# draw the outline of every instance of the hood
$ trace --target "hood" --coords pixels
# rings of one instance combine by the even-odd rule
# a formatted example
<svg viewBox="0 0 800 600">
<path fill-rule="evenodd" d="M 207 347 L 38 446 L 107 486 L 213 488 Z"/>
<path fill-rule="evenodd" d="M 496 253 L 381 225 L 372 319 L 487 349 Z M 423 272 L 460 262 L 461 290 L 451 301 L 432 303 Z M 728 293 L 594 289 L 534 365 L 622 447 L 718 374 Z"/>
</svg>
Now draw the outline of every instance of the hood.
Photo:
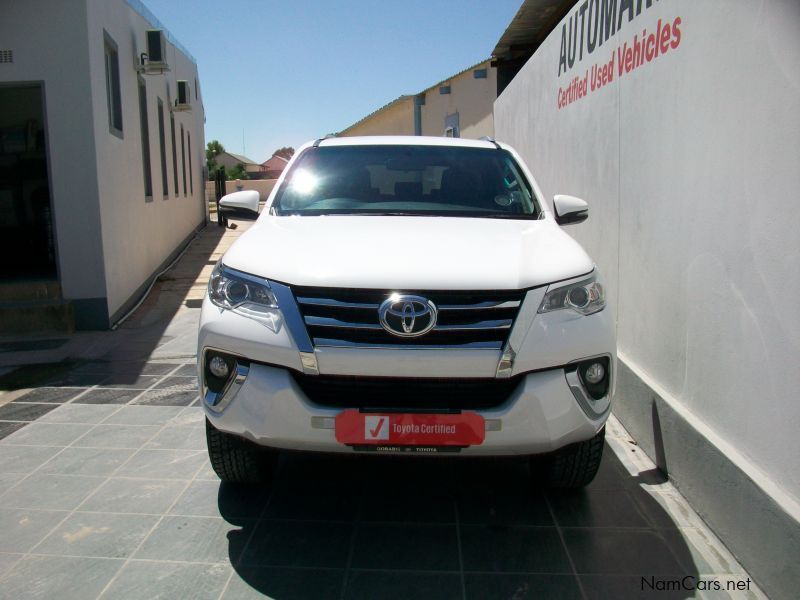
<svg viewBox="0 0 800 600">
<path fill-rule="evenodd" d="M 403 290 L 488 290 L 529 288 L 585 274 L 594 268 L 593 262 L 582 248 L 550 219 L 538 221 L 495 219 L 440 217 L 374 216 L 290 216 L 278 217 L 264 215 L 232 245 L 223 258 L 223 263 L 234 269 L 292 285 L 328 287 Z"/>
</svg>

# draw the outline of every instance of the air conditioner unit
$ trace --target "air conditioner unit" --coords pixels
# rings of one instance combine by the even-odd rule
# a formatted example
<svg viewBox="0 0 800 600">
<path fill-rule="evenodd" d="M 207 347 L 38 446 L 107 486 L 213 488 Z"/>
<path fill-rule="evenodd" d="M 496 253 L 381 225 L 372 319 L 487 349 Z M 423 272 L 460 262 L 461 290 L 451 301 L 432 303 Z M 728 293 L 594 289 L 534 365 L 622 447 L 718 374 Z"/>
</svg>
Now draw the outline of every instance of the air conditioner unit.
<svg viewBox="0 0 800 600">
<path fill-rule="evenodd" d="M 140 55 L 141 71 L 147 74 L 160 74 L 169 71 L 166 54 L 166 38 L 163 30 L 159 29 L 146 30 L 146 52 Z"/>
<path fill-rule="evenodd" d="M 184 80 L 177 80 L 177 95 L 173 109 L 175 111 L 186 111 L 191 110 L 190 91 L 190 87 L 188 81 Z"/>
</svg>

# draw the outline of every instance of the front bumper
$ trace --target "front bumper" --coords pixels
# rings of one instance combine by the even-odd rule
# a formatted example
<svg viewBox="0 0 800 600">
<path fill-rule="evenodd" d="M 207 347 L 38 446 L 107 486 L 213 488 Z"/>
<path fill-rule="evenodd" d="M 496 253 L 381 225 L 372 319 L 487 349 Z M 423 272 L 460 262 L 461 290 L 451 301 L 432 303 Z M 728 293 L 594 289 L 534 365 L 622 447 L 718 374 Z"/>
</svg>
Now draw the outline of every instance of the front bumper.
<svg viewBox="0 0 800 600">
<path fill-rule="evenodd" d="M 540 315 L 535 313 L 545 289 L 531 290 L 523 305 L 534 309 L 520 312 L 509 340 L 517 352 L 509 375 L 520 381 L 505 401 L 491 408 L 476 410 L 487 422 L 484 443 L 463 449 L 459 455 L 514 455 L 546 453 L 572 443 L 591 439 L 602 427 L 609 414 L 615 374 L 615 335 L 610 309 L 586 317 L 564 310 Z M 336 415 L 344 409 L 313 403 L 290 374 L 307 372 L 303 351 L 286 325 L 275 332 L 241 315 L 219 309 L 206 298 L 203 307 L 198 344 L 200 362 L 209 348 L 240 357 L 250 367 L 239 373 L 222 406 L 213 410 L 204 402 L 207 417 L 215 428 L 274 448 L 331 452 L 354 452 L 352 448 L 337 443 L 333 428 Z M 315 348 L 311 353 L 319 373 L 324 375 L 459 379 L 500 377 L 501 352 L 492 350 Z M 608 396 L 597 402 L 587 401 L 566 364 L 596 356 L 609 356 L 611 378 Z M 202 380 L 202 363 L 198 372 Z"/>
<path fill-rule="evenodd" d="M 352 452 L 352 448 L 336 443 L 333 426 L 334 419 L 341 410 L 314 404 L 302 391 L 286 369 L 252 363 L 246 378 L 222 412 L 218 414 L 206 408 L 207 417 L 217 429 L 244 437 L 262 445 L 284 449 L 331 452 Z M 592 419 L 580 406 L 567 384 L 563 368 L 527 374 L 504 404 L 496 408 L 476 411 L 488 422 L 484 444 L 463 449 L 461 455 L 505 455 L 545 453 L 593 437 L 603 425 L 608 415 L 608 410 Z"/>
</svg>

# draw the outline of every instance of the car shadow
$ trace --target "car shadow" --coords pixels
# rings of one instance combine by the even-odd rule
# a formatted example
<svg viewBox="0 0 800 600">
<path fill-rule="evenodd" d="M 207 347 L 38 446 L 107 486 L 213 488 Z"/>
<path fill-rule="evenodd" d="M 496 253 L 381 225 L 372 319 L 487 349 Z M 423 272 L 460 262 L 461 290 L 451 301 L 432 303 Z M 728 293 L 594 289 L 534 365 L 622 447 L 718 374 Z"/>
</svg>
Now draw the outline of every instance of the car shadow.
<svg viewBox="0 0 800 600">
<path fill-rule="evenodd" d="M 694 554 L 679 530 L 688 524 L 670 506 L 669 494 L 652 495 L 646 490 L 667 480 L 658 469 L 632 475 L 607 444 L 599 474 L 586 489 L 567 492 L 549 491 L 531 482 L 527 460 L 512 458 L 453 458 L 283 453 L 271 486 L 239 486 L 220 484 L 217 501 L 221 516 L 233 526 L 229 534 L 229 559 L 241 583 L 272 598 L 368 597 L 373 598 L 525 598 L 633 598 L 637 597 L 692 598 L 699 571 Z"/>
</svg>

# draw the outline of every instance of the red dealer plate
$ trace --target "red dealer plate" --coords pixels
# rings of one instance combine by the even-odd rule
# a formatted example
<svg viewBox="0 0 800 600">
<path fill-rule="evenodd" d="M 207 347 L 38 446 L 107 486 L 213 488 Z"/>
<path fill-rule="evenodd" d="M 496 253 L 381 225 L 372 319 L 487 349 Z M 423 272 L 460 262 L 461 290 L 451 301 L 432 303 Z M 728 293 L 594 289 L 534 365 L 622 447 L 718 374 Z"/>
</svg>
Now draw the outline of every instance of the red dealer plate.
<svg viewBox="0 0 800 600">
<path fill-rule="evenodd" d="M 459 414 L 389 414 L 361 413 L 357 410 L 347 410 L 337 415 L 335 425 L 335 438 L 340 443 L 350 445 L 368 445 L 425 446 L 456 446 L 461 447 L 481 444 L 485 437 L 485 422 L 483 417 L 473 412 L 466 412 Z"/>
</svg>

